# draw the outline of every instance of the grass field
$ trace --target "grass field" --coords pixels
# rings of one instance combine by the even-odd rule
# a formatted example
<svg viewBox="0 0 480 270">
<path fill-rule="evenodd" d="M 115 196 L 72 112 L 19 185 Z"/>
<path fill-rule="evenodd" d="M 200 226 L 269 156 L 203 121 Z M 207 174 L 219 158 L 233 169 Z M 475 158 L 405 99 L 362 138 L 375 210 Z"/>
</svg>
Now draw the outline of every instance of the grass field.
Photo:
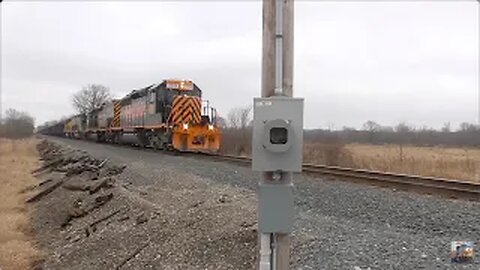
<svg viewBox="0 0 480 270">
<path fill-rule="evenodd" d="M 321 144 L 306 144 L 304 151 L 305 162 L 334 165 L 383 171 L 441 177 L 476 181 L 480 182 L 480 149 L 470 148 L 423 147 L 392 145 L 382 145 L 348 144 L 344 145 L 336 144 L 329 145 Z"/>
<path fill-rule="evenodd" d="M 36 182 L 35 178 L 29 173 L 38 166 L 38 156 L 35 148 L 36 142 L 34 139 L 13 141 L 0 139 L 0 269 L 7 270 L 30 269 L 32 265 L 39 256 L 31 237 L 29 223 L 29 210 L 24 202 L 26 194 L 22 193 L 23 190 Z"/>
<path fill-rule="evenodd" d="M 480 148 L 443 147 L 439 146 L 431 147 L 424 147 L 392 144 L 376 145 L 367 144 L 323 143 L 316 143 L 305 141 L 304 148 L 304 162 L 308 163 L 356 168 L 401 173 L 475 181 L 480 182 Z M 247 131 L 246 136 L 242 136 L 242 133 L 238 131 L 227 131 L 222 134 L 222 145 L 220 152 L 226 154 L 250 156 L 251 140 Z"/>
</svg>

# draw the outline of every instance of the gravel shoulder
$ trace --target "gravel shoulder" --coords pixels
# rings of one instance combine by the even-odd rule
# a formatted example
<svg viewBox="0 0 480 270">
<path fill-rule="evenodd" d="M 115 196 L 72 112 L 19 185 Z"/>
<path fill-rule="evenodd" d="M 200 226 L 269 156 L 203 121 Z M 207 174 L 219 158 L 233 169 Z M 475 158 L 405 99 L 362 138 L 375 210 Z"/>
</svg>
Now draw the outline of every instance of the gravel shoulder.
<svg viewBox="0 0 480 270">
<path fill-rule="evenodd" d="M 49 255 L 45 265 L 47 269 L 137 269 L 254 269 L 256 242 L 256 202 L 255 190 L 259 175 L 242 166 L 199 158 L 177 156 L 123 147 L 55 138 L 49 139 L 59 144 L 83 150 L 98 161 L 108 159 L 108 166 L 126 167 L 121 174 L 115 175 L 115 185 L 92 196 L 83 191 L 66 192 L 64 188 L 57 189 L 37 202 L 34 221 L 40 243 Z M 304 175 L 295 175 L 297 215 L 292 240 L 292 269 L 428 269 L 480 269 L 479 255 L 473 265 L 452 265 L 449 258 L 450 242 L 456 240 L 480 241 L 480 203 L 467 202 L 342 182 L 331 178 L 315 178 Z M 113 193 L 113 198 L 106 204 L 62 227 L 68 206 L 78 201 L 87 202 L 104 193 Z M 92 222 L 116 212 L 115 216 L 99 223 L 89 232 Z M 63 178 L 62 173 L 56 172 L 38 176 L 45 178 Z M 84 176 L 72 181 L 84 181 Z"/>
</svg>

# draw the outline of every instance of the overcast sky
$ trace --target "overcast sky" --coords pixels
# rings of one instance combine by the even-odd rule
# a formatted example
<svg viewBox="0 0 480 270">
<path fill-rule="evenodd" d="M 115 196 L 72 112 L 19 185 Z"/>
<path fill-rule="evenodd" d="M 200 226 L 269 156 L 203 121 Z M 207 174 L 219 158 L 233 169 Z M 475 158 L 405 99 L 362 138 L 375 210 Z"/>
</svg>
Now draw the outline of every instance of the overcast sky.
<svg viewBox="0 0 480 270">
<path fill-rule="evenodd" d="M 11 107 L 29 112 L 37 119 L 37 124 L 72 114 L 71 95 L 89 82 L 107 85 L 119 97 L 135 89 L 169 78 L 192 78 L 204 92 L 204 96 L 214 104 L 222 115 L 226 115 L 230 108 L 252 104 L 252 97 L 260 94 L 262 2 L 258 1 L 247 1 L 95 2 L 46 2 L 1 2 L 1 80 L 3 109 Z M 479 2 L 473 1 L 353 2 L 295 1 L 295 60 L 294 95 L 305 98 L 305 127 L 312 128 L 333 125 L 337 130 L 345 126 L 361 127 L 366 120 L 374 120 L 387 126 L 403 121 L 419 126 L 426 125 L 438 128 L 450 121 L 454 127 L 463 121 L 476 122 L 478 115 L 479 71 Z"/>
</svg>

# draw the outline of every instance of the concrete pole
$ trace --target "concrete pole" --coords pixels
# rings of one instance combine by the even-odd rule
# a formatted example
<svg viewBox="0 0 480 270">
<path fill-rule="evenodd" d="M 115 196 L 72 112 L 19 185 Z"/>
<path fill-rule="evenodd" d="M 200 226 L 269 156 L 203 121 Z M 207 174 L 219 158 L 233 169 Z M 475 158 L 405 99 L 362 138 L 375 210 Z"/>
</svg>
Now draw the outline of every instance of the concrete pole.
<svg viewBox="0 0 480 270">
<path fill-rule="evenodd" d="M 293 0 L 263 0 L 263 43 L 262 66 L 262 87 L 261 91 L 262 97 L 269 97 L 275 95 L 280 95 L 292 97 L 293 93 L 293 68 L 294 12 L 294 7 Z M 289 234 L 272 234 L 270 240 L 272 251 L 271 269 L 280 270 L 289 270 L 289 255 L 290 238 Z M 282 173 L 280 181 L 286 184 L 291 184 L 292 180 L 292 172 Z M 273 177 L 272 173 L 263 173 L 261 181 L 264 183 L 273 181 Z M 259 235 L 259 241 L 260 245 L 265 245 L 267 235 Z M 277 14 L 276 10 L 281 11 L 280 18 L 276 16 Z M 276 48 L 281 48 L 279 56 L 276 52 Z M 281 76 L 281 86 L 278 82 L 278 76 Z M 259 250 L 264 250 L 268 247 L 261 246 Z M 280 45 L 277 47 L 276 42 L 280 41 Z"/>
</svg>

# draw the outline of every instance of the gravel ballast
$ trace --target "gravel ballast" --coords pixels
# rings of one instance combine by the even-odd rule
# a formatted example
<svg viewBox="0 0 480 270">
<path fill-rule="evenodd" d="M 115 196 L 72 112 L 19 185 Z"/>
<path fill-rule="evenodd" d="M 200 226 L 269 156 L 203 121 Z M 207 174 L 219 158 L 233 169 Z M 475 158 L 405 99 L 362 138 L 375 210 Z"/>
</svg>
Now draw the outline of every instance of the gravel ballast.
<svg viewBox="0 0 480 270">
<path fill-rule="evenodd" d="M 259 175 L 247 167 L 200 158 L 178 156 L 126 147 L 55 138 L 48 139 L 61 145 L 83 150 L 99 162 L 108 158 L 108 166 L 126 167 L 121 174 L 115 175 L 115 185 L 99 192 L 112 192 L 112 200 L 84 217 L 77 218 L 64 228 L 60 227 L 62 220 L 55 209 L 72 203 L 89 191 L 69 191 L 64 188 L 58 188 L 35 204 L 34 223 L 40 245 L 47 251 L 45 269 L 151 269 L 254 269 L 256 256 L 256 187 Z M 480 203 L 449 199 L 343 182 L 327 177 L 319 178 L 303 175 L 295 175 L 296 220 L 292 240 L 291 269 L 480 269 L 479 257 L 470 265 L 451 264 L 449 257 L 450 242 L 456 240 L 480 241 Z M 114 216 L 96 225 L 94 230 L 87 238 L 85 230 L 93 221 L 118 211 Z M 59 171 L 41 177 L 62 177 Z"/>
</svg>

